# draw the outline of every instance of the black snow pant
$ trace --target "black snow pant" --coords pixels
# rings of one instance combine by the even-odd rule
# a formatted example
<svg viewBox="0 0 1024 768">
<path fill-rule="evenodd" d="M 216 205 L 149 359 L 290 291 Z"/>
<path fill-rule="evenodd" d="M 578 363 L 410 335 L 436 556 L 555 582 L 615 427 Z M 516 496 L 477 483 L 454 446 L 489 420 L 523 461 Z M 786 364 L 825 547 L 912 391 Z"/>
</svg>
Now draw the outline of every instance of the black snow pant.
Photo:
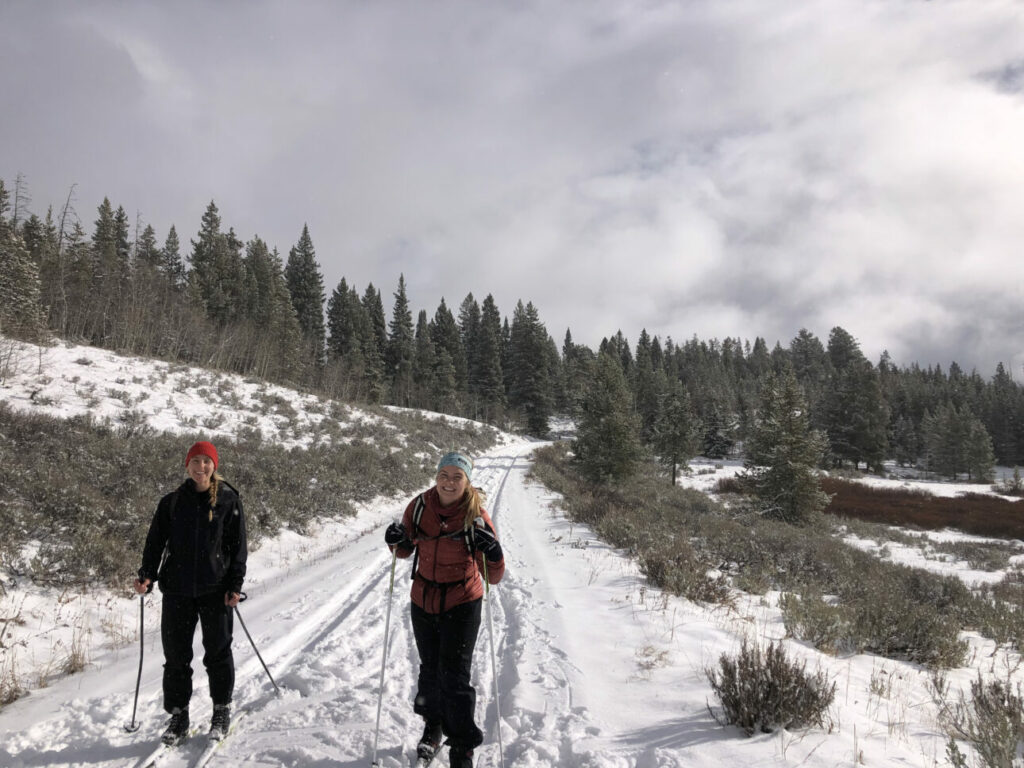
<svg viewBox="0 0 1024 768">
<path fill-rule="evenodd" d="M 188 707 L 192 692 L 192 678 L 193 640 L 197 620 L 201 626 L 204 653 L 203 662 L 208 674 L 211 698 L 214 704 L 229 704 L 232 699 L 235 672 L 231 647 L 233 627 L 233 610 L 224 604 L 225 592 L 218 592 L 197 597 L 167 593 L 163 593 L 161 635 L 165 660 L 163 678 L 164 707 L 167 712 Z"/>
<path fill-rule="evenodd" d="M 428 722 L 439 722 L 450 746 L 471 750 L 483 742 L 483 734 L 474 721 L 476 693 L 470 682 L 472 659 L 481 621 L 481 599 L 458 605 L 440 614 L 429 614 L 414 603 L 411 609 L 412 624 L 420 659 L 418 687 L 413 710 Z"/>
</svg>

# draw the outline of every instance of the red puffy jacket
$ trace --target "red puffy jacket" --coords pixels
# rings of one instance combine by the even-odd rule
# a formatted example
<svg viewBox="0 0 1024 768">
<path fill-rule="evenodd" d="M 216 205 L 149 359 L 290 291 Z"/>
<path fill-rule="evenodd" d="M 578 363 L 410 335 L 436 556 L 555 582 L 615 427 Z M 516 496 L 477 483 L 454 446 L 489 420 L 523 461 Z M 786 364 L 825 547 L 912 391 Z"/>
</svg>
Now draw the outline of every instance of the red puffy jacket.
<svg viewBox="0 0 1024 768">
<path fill-rule="evenodd" d="M 411 600 L 429 614 L 439 614 L 457 605 L 480 599 L 484 593 L 482 577 L 484 556 L 480 553 L 470 553 L 463 530 L 465 512 L 462 505 L 443 508 L 435 486 L 421 494 L 425 504 L 417 527 L 414 523 L 414 512 L 418 497 L 413 499 L 406 508 L 402 523 L 416 549 L 398 546 L 397 557 L 407 558 L 417 551 L 417 565 L 411 592 Z M 506 562 L 502 559 L 496 562 L 486 562 L 489 584 L 498 584 L 504 573 Z M 493 523 L 487 512 L 482 509 L 480 515 L 487 528 L 496 535 Z"/>
</svg>

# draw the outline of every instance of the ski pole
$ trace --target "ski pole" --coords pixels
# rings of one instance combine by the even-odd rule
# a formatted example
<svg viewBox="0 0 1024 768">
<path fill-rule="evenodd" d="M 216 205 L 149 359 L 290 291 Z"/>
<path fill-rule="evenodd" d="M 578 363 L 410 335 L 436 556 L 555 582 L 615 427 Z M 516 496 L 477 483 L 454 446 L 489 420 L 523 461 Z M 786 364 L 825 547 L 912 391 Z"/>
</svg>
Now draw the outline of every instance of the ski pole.
<svg viewBox="0 0 1024 768">
<path fill-rule="evenodd" d="M 501 729 L 501 723 L 497 669 L 494 641 L 494 635 L 491 605 L 488 599 L 489 591 L 489 583 L 487 575 L 487 559 L 485 554 L 483 558 L 483 574 L 485 590 L 484 600 L 487 611 L 492 667 L 492 674 L 494 681 L 494 689 L 496 720 L 496 726 L 499 748 L 499 765 L 503 768 L 503 747 Z"/>
<path fill-rule="evenodd" d="M 136 732 L 139 728 L 141 723 L 137 723 L 135 720 L 143 666 L 144 644 L 144 604 L 145 592 L 139 595 L 140 629 L 139 628 L 140 645 L 140 653 L 139 666 L 135 691 L 132 716 L 130 723 L 124 725 L 125 730 L 130 733 Z"/>
<path fill-rule="evenodd" d="M 383 691 L 385 671 L 388 648 L 389 627 L 397 554 L 397 546 L 392 557 L 386 614 L 382 658 L 382 663 L 379 684 L 379 694 L 375 729 L 373 754 L 371 766 L 377 768 L 379 764 L 377 757 L 379 730 L 383 696 Z"/>
<path fill-rule="evenodd" d="M 234 608 L 235 613 L 238 618 L 247 637 L 255 653 L 272 684 L 275 689 L 276 694 L 280 699 L 281 693 L 268 668 L 261 656 L 254 642 L 236 605 Z M 245 593 L 241 593 L 240 601 L 244 601 L 247 597 Z"/>
</svg>

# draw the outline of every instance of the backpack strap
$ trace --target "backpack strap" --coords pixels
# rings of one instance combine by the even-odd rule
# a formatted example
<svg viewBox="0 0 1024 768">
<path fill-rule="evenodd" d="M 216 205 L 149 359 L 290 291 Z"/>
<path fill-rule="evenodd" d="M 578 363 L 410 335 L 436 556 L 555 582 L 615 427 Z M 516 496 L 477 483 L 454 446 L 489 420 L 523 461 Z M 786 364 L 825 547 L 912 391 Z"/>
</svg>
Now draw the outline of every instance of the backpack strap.
<svg viewBox="0 0 1024 768">
<path fill-rule="evenodd" d="M 426 506 L 424 496 L 425 495 L 421 494 L 417 496 L 414 507 L 412 519 L 413 525 L 413 536 L 414 540 L 419 538 L 420 529 L 419 524 Z M 414 549 L 413 564 L 410 574 L 410 578 L 414 579 L 418 570 L 419 548 L 417 545 Z"/>
</svg>

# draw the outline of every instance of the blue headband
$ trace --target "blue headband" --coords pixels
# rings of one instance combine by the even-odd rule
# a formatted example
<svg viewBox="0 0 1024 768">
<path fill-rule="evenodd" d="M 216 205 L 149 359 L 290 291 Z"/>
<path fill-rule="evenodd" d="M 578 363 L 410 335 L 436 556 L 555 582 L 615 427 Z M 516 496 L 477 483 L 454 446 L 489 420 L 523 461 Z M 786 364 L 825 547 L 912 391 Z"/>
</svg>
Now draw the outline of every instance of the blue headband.
<svg viewBox="0 0 1024 768">
<path fill-rule="evenodd" d="M 470 458 L 458 452 L 449 452 L 442 457 L 438 464 L 437 471 L 439 474 L 441 469 L 447 466 L 452 466 L 458 468 L 465 474 L 467 481 L 471 480 L 472 470 L 473 464 Z"/>
</svg>

